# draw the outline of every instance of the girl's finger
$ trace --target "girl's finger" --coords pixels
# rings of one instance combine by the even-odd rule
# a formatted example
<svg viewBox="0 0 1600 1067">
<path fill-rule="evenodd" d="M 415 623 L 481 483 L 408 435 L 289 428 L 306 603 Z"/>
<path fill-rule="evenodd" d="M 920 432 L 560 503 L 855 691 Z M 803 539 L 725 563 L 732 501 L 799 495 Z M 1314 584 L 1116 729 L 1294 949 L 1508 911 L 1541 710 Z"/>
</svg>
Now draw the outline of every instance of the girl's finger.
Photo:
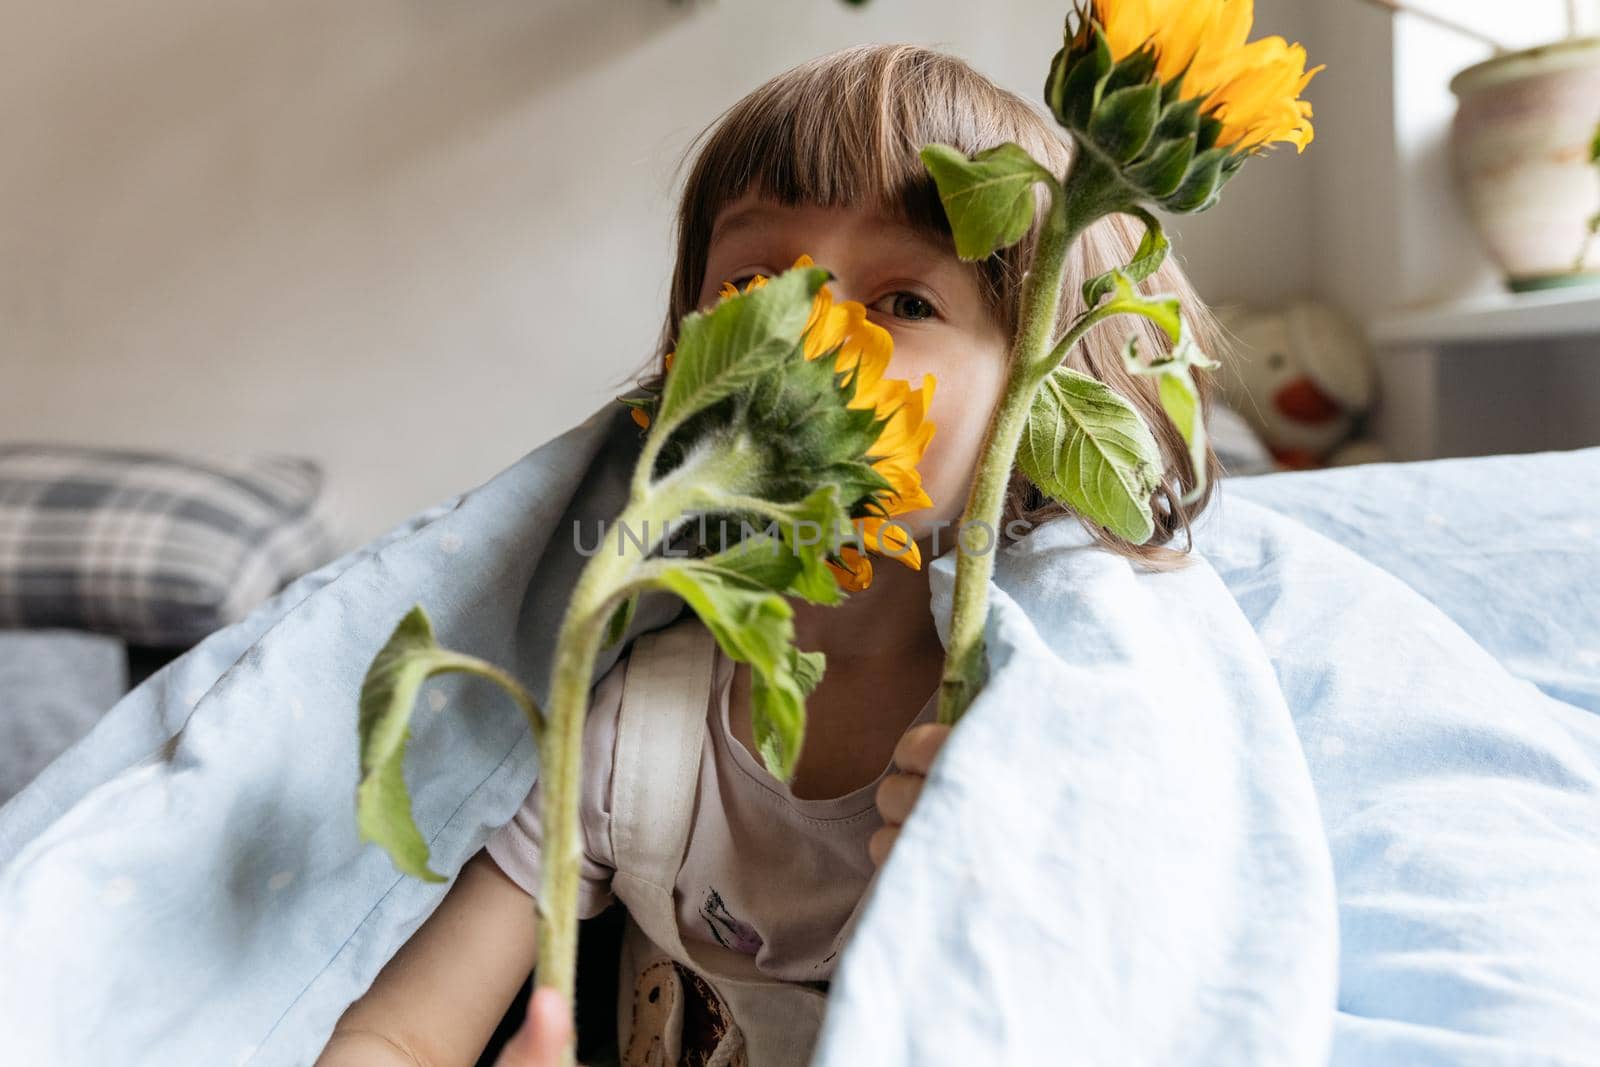
<svg viewBox="0 0 1600 1067">
<path fill-rule="evenodd" d="M 868 845 L 869 855 L 876 866 L 882 866 L 899 834 L 899 828 L 891 825 L 885 825 L 877 830 L 869 839 Z"/>
<path fill-rule="evenodd" d="M 903 823 L 909 815 L 921 791 L 925 778 L 917 774 L 892 774 L 882 780 L 876 792 L 876 805 L 886 823 L 897 825 Z"/>
<path fill-rule="evenodd" d="M 924 775 L 929 771 L 940 749 L 950 734 L 951 726 L 935 723 L 923 723 L 912 727 L 903 734 L 894 750 L 893 761 L 901 770 Z"/>
</svg>

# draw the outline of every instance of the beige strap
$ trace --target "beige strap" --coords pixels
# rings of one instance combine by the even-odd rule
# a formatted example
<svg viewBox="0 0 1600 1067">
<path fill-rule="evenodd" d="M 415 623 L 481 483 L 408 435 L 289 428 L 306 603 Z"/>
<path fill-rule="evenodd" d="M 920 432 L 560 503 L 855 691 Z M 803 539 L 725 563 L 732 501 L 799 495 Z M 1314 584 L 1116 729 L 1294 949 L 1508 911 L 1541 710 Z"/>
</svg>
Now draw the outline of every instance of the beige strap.
<svg viewBox="0 0 1600 1067">
<path fill-rule="evenodd" d="M 630 652 L 624 677 L 613 763 L 612 798 L 613 889 L 628 911 L 620 968 L 624 983 L 618 1003 L 618 1035 L 623 1044 L 625 1067 L 662 1058 L 675 1063 L 682 1033 L 669 1021 L 639 1019 L 644 1029 L 634 1034 L 636 1002 L 627 983 L 665 956 L 707 979 L 737 1024 L 727 1031 L 711 1059 L 717 1066 L 801 1067 L 808 1062 L 825 1010 L 825 995 L 813 988 L 760 975 L 751 957 L 712 945 L 691 955 L 678 926 L 675 892 L 696 805 L 717 647 L 709 630 L 692 614 L 665 628 L 639 636 Z M 658 1027 L 662 1040 L 651 1045 Z"/>
<path fill-rule="evenodd" d="M 635 639 L 625 672 L 614 753 L 612 831 L 615 866 L 618 874 L 648 890 L 627 900 L 630 913 L 652 940 L 681 959 L 689 958 L 679 933 L 673 894 L 691 827 L 704 742 L 708 703 L 713 681 L 715 642 L 708 629 L 692 614 L 673 624 Z"/>
</svg>

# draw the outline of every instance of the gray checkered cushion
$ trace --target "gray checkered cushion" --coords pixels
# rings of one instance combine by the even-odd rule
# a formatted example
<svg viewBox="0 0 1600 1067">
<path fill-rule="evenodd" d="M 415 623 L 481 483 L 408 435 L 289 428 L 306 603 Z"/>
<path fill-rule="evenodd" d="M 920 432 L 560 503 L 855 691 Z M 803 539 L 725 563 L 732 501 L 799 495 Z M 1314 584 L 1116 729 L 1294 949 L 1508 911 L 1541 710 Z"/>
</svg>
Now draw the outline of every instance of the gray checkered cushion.
<svg viewBox="0 0 1600 1067">
<path fill-rule="evenodd" d="M 0 445 L 0 627 L 81 629 L 119 636 L 129 644 L 182 648 L 237 620 L 292 579 L 334 557 L 339 547 L 318 463 L 298 456 L 263 455 L 234 460 L 211 460 L 123 449 L 16 443 Z"/>
</svg>

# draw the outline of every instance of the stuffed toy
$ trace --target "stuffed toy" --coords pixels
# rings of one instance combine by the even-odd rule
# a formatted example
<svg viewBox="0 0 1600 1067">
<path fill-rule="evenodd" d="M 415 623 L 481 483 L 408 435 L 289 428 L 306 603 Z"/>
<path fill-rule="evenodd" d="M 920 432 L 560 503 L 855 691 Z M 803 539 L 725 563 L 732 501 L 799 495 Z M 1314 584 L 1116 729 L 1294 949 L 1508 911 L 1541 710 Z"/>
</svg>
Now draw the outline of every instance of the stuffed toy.
<svg viewBox="0 0 1600 1067">
<path fill-rule="evenodd" d="M 1307 469 L 1377 461 L 1387 458 L 1380 444 L 1364 436 L 1365 417 L 1376 395 L 1373 355 L 1356 326 L 1333 308 L 1311 301 L 1297 301 L 1277 309 L 1242 309 L 1222 313 L 1222 321 L 1235 340 L 1218 378 L 1226 404 L 1242 414 L 1269 449 L 1279 469 Z"/>
</svg>

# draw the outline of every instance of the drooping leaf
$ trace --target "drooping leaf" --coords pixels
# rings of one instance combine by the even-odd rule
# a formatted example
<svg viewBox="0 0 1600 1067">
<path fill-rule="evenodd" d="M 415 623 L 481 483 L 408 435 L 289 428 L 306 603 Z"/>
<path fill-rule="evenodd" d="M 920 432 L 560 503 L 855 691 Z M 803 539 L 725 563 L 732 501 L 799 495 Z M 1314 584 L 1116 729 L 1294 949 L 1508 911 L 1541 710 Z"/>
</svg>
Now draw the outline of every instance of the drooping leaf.
<svg viewBox="0 0 1600 1067">
<path fill-rule="evenodd" d="M 656 583 L 682 597 L 732 660 L 749 664 L 752 675 L 752 725 L 758 749 L 769 770 L 781 780 L 789 781 L 803 740 L 805 721 L 805 691 L 794 672 L 792 611 L 782 595 L 761 587 L 743 575 L 702 561 L 685 561 L 662 571 Z"/>
<path fill-rule="evenodd" d="M 788 270 L 763 286 L 724 299 L 708 312 L 693 311 L 682 319 L 673 365 L 665 381 L 656 419 L 675 424 L 750 385 L 781 361 L 793 358 L 802 329 L 808 320 L 813 296 L 830 275 L 821 267 L 804 267 Z"/>
<path fill-rule="evenodd" d="M 789 505 L 758 498 L 726 497 L 725 513 L 741 517 L 731 530 L 734 543 L 723 547 L 720 529 L 715 545 L 720 550 L 702 560 L 768 590 L 796 595 L 816 604 L 836 604 L 843 596 L 825 561 L 835 531 L 846 531 L 850 525 L 850 515 L 840 504 L 836 485 L 820 484 L 806 499 Z M 746 522 L 754 535 L 739 539 Z M 715 513 L 717 505 L 712 501 L 707 508 Z"/>
<path fill-rule="evenodd" d="M 786 508 L 790 520 L 779 527 L 789 534 L 788 548 L 798 560 L 798 568 L 789 583 L 788 591 L 810 602 L 829 605 L 839 603 L 843 595 L 826 561 L 834 537 L 852 526 L 849 514 L 840 504 L 837 491 L 832 485 L 823 485 L 798 504 Z"/>
<path fill-rule="evenodd" d="M 803 501 L 789 505 L 729 497 L 727 509 L 731 514 L 743 506 L 758 517 L 748 533 L 730 547 L 709 556 L 662 562 L 648 582 L 683 598 L 731 659 L 749 664 L 752 672 L 752 725 L 760 756 L 775 776 L 788 781 L 803 742 L 806 694 L 819 682 L 825 661 L 821 653 L 803 653 L 793 645 L 792 611 L 784 594 L 801 596 L 816 603 L 836 604 L 843 596 L 825 560 L 831 546 L 830 523 L 849 524 L 834 485 L 821 485 Z"/>
<path fill-rule="evenodd" d="M 802 651 L 796 647 L 792 647 L 791 672 L 804 692 L 809 695 L 820 682 L 825 670 L 825 654 L 817 651 Z"/>
<path fill-rule="evenodd" d="M 1160 449 L 1144 420 L 1127 400 L 1097 379 L 1065 367 L 1058 367 L 1044 380 L 1033 399 L 1016 461 L 1041 491 L 1133 543 L 1145 543 L 1155 531 L 1150 499 L 1160 483 Z"/>
<path fill-rule="evenodd" d="M 404 753 L 410 737 L 410 720 L 420 686 L 430 676 L 455 671 L 489 677 L 509 693 L 535 722 L 539 715 L 530 697 L 513 679 L 487 662 L 437 646 L 430 620 L 420 604 L 406 614 L 372 662 L 364 678 L 359 697 L 360 780 L 356 801 L 359 839 L 379 844 L 402 872 L 433 883 L 448 880 L 428 867 L 429 848 L 414 820 L 403 772 Z"/>
<path fill-rule="evenodd" d="M 1188 446 L 1188 456 L 1195 479 L 1195 485 L 1184 502 L 1192 502 L 1204 488 L 1206 483 L 1206 430 L 1200 409 L 1200 399 L 1194 382 L 1188 371 L 1161 374 L 1157 380 L 1158 396 L 1164 410 L 1179 431 Z"/>
<path fill-rule="evenodd" d="M 1124 363 L 1132 374 L 1156 377 L 1158 396 L 1164 410 L 1186 443 L 1188 457 L 1194 477 L 1194 485 L 1181 502 L 1191 503 L 1203 493 L 1207 482 L 1207 433 L 1193 372 L 1198 369 L 1214 369 L 1220 365 L 1201 350 L 1185 322 L 1179 340 L 1170 354 L 1147 364 L 1138 357 L 1137 336 L 1130 336 L 1124 348 Z"/>
<path fill-rule="evenodd" d="M 1165 294 L 1148 296 L 1136 290 L 1134 280 L 1121 269 L 1110 271 L 1112 296 L 1110 300 L 1096 307 L 1089 313 L 1099 320 L 1119 314 L 1135 314 L 1149 319 L 1162 329 L 1176 345 L 1182 336 L 1182 321 L 1180 303 L 1176 297 Z"/>
<path fill-rule="evenodd" d="M 1052 195 L 1059 196 L 1059 185 L 1052 174 L 1015 143 L 1006 143 L 978 153 L 970 159 L 948 145 L 930 144 L 921 149 L 921 158 L 935 182 L 954 237 L 957 253 L 964 260 L 978 260 L 1019 241 L 1033 222 L 1036 202 L 1033 187 L 1042 182 L 1050 188 Z"/>
<path fill-rule="evenodd" d="M 1164 261 L 1169 251 L 1170 243 L 1158 219 L 1145 209 L 1135 207 L 1128 212 L 1136 215 L 1144 222 L 1145 231 L 1131 261 L 1120 272 L 1132 282 L 1142 281 L 1154 274 Z M 1083 298 L 1087 307 L 1094 308 L 1104 297 L 1117 290 L 1116 277 L 1118 272 L 1113 270 L 1092 278 L 1083 287 Z"/>
</svg>

